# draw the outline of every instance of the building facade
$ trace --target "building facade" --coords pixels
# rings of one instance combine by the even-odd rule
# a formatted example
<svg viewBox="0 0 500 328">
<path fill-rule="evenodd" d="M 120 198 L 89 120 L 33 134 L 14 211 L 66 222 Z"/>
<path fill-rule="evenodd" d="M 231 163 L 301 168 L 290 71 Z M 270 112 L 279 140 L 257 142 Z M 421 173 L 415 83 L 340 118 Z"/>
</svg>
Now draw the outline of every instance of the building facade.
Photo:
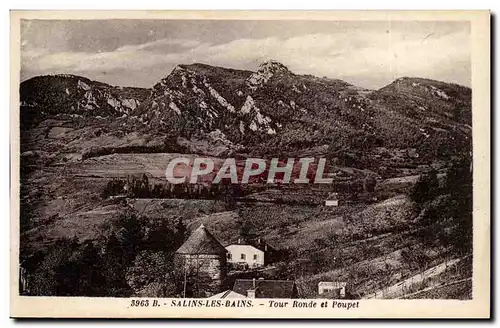
<svg viewBox="0 0 500 328">
<path fill-rule="evenodd" d="M 189 296 L 206 297 L 221 291 L 220 290 L 222 283 L 225 278 L 226 260 L 226 250 L 210 233 L 203 224 L 195 230 L 181 247 L 176 252 L 176 264 L 178 272 L 184 276 L 184 295 Z"/>
<path fill-rule="evenodd" d="M 339 204 L 338 200 L 325 200 L 325 206 L 338 206 Z"/>
<path fill-rule="evenodd" d="M 327 206 L 333 206 L 335 207 L 339 205 L 338 193 L 332 192 L 332 194 L 331 192 L 326 200 L 325 199 L 324 205 Z"/>
<path fill-rule="evenodd" d="M 227 262 L 237 264 L 245 264 L 252 268 L 264 266 L 265 262 L 265 252 L 251 245 L 241 244 L 233 244 L 226 247 L 227 253 Z"/>
<path fill-rule="evenodd" d="M 346 296 L 346 289 L 347 283 L 345 282 L 319 282 L 318 285 L 318 295 L 322 295 L 326 296 L 327 295 L 331 296 L 335 298 L 345 298 Z"/>
</svg>

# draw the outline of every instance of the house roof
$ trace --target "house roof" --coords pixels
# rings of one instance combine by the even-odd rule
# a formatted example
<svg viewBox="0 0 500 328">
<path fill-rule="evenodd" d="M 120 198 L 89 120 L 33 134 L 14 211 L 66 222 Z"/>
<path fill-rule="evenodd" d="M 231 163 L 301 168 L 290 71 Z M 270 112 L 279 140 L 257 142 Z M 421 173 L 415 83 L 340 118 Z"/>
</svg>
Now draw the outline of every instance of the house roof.
<svg viewBox="0 0 500 328">
<path fill-rule="evenodd" d="M 227 290 L 208 298 L 213 299 L 242 299 L 247 298 L 246 296 L 235 292 L 231 290 Z"/>
<path fill-rule="evenodd" d="M 264 251 L 252 245 L 248 244 L 231 244 L 224 247 L 227 249 L 232 246 L 239 246 L 252 248 L 260 252 L 264 252 Z"/>
<path fill-rule="evenodd" d="M 295 281 L 281 280 L 264 280 L 260 279 L 256 280 L 250 279 L 237 279 L 233 287 L 233 291 L 239 294 L 246 295 L 248 290 L 254 289 L 254 281 L 255 283 L 255 298 L 292 298 L 294 295 L 295 285 Z"/>
<path fill-rule="evenodd" d="M 334 192 L 330 192 L 332 193 L 329 193 L 327 198 L 325 199 L 328 200 L 338 200 L 338 193 Z"/>
<path fill-rule="evenodd" d="M 226 246 L 227 247 L 234 245 L 249 246 L 251 246 L 255 248 L 264 252 L 271 252 L 275 250 L 276 249 L 267 243 L 267 242 L 260 238 L 256 238 L 258 239 L 244 239 L 240 242 L 232 243 Z"/>
<path fill-rule="evenodd" d="M 218 242 L 206 228 L 203 224 L 195 230 L 192 233 L 182 246 L 175 253 L 182 254 L 200 254 L 215 255 L 224 254 L 228 251 Z"/>
</svg>

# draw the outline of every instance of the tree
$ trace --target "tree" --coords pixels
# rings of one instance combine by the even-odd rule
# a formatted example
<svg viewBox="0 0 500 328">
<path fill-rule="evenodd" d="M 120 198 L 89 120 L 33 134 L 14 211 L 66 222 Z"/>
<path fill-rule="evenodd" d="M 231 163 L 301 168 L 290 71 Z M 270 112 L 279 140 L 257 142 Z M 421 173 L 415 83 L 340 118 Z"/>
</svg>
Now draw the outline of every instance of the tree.
<svg viewBox="0 0 500 328">
<path fill-rule="evenodd" d="M 105 296 L 107 288 L 103 274 L 102 265 L 102 259 L 97 249 L 92 241 L 86 241 L 80 244 L 76 238 L 61 238 L 46 250 L 43 258 L 34 272 L 29 277 L 31 289 L 30 293 L 34 295 L 47 296 Z"/>
<path fill-rule="evenodd" d="M 232 185 L 225 185 L 223 186 L 224 190 L 222 196 L 226 209 L 227 210 L 233 210 L 237 208 L 237 200 L 236 202 L 237 194 L 237 188 L 235 185 L 231 184 Z"/>
<path fill-rule="evenodd" d="M 169 218 L 162 218 L 155 223 L 147 227 L 144 236 L 144 241 L 143 245 L 141 249 L 148 250 L 154 252 L 162 251 L 164 252 L 171 253 L 175 251 L 177 247 L 176 239 L 176 235 L 173 227 L 171 226 Z"/>
<path fill-rule="evenodd" d="M 186 238 L 187 228 L 182 219 L 182 217 L 180 217 L 177 221 L 176 225 L 175 226 L 175 244 L 176 248 L 180 247 L 184 242 Z"/>
<path fill-rule="evenodd" d="M 118 230 L 116 233 L 116 237 L 125 257 L 127 261 L 131 261 L 134 259 L 139 248 L 143 242 L 143 232 L 142 227 L 135 212 L 130 211 L 121 215 L 118 220 L 117 225 Z"/>
<path fill-rule="evenodd" d="M 141 196 L 144 197 L 149 197 L 150 191 L 149 180 L 146 174 L 145 173 L 142 175 L 141 188 Z"/>
<path fill-rule="evenodd" d="M 377 181 L 375 177 L 371 175 L 367 175 L 364 180 L 363 182 L 363 186 L 364 192 L 374 192 L 376 187 Z"/>
<path fill-rule="evenodd" d="M 254 228 L 252 224 L 247 220 L 243 220 L 239 228 L 239 235 L 245 240 L 250 240 L 254 238 L 255 237 L 255 233 L 253 231 Z"/>
<path fill-rule="evenodd" d="M 61 264 L 55 271 L 56 275 L 58 295 L 97 296 L 106 296 L 104 280 L 102 273 L 102 267 L 101 258 L 96 247 L 92 241 L 86 241 L 76 249 L 66 262 Z"/>
<path fill-rule="evenodd" d="M 124 254 L 124 251 L 120 243 L 114 234 L 112 234 L 107 241 L 105 249 L 105 254 L 103 257 L 103 275 L 105 278 L 107 289 L 106 296 L 111 297 L 125 297 L 130 296 L 132 292 L 125 278 L 126 269 L 130 265 L 129 260 Z"/>
<path fill-rule="evenodd" d="M 433 169 L 426 173 L 421 175 L 412 190 L 410 195 L 413 201 L 415 201 L 418 205 L 422 205 L 426 202 L 433 199 L 437 195 L 439 191 L 439 182 L 437 176 L 437 172 Z"/>
<path fill-rule="evenodd" d="M 105 199 L 111 196 L 119 195 L 120 194 L 124 192 L 125 182 L 124 180 L 118 179 L 113 178 L 112 180 L 108 181 L 105 188 L 101 193 L 101 197 Z"/>
<path fill-rule="evenodd" d="M 126 297 L 131 295 L 132 291 L 127 282 L 125 276 L 127 270 L 135 258 L 138 251 L 143 247 L 144 241 L 144 235 L 142 227 L 135 212 L 130 211 L 122 214 L 115 224 L 115 233 L 112 233 L 107 239 L 103 259 L 102 269 L 107 287 L 106 295 L 116 297 Z"/>
<path fill-rule="evenodd" d="M 471 251 L 472 246 L 473 216 L 472 218 L 473 194 L 472 168 L 470 156 L 463 156 L 453 162 L 447 173 L 446 178 L 445 189 L 450 195 L 450 206 L 452 221 L 452 225 L 450 242 L 456 250 L 462 253 Z"/>
<path fill-rule="evenodd" d="M 165 198 L 166 194 L 165 187 L 165 185 L 161 184 L 155 184 L 152 191 L 151 192 L 151 197 L 154 198 Z"/>
<path fill-rule="evenodd" d="M 469 156 L 463 156 L 453 161 L 447 172 L 444 185 L 442 189 L 437 189 L 434 196 L 432 192 L 433 187 L 429 188 L 423 188 L 427 185 L 436 185 L 432 178 L 425 178 L 419 187 L 415 186 L 412 196 L 424 203 L 419 204 L 421 208 L 420 221 L 423 225 L 427 225 L 428 229 L 422 230 L 419 235 L 422 242 L 426 244 L 433 243 L 440 243 L 441 245 L 461 254 L 473 251 L 472 250 L 472 181 L 471 160 Z M 432 194 L 434 198 L 429 198 Z"/>
<path fill-rule="evenodd" d="M 181 282 L 177 280 L 174 274 L 174 265 L 169 255 L 164 252 L 141 251 L 136 257 L 131 267 L 127 270 L 126 277 L 127 282 L 133 291 L 135 295 L 143 297 L 174 297 L 179 296 Z"/>
<path fill-rule="evenodd" d="M 68 261 L 70 256 L 78 246 L 78 242 L 76 239 L 64 238 L 60 238 L 55 241 L 53 245 L 49 246 L 44 253 L 43 260 L 41 260 L 38 266 L 29 278 L 31 287 L 31 294 L 41 296 L 69 295 L 66 290 L 60 290 L 61 285 L 60 282 L 61 274 L 60 276 L 61 269 Z"/>
</svg>

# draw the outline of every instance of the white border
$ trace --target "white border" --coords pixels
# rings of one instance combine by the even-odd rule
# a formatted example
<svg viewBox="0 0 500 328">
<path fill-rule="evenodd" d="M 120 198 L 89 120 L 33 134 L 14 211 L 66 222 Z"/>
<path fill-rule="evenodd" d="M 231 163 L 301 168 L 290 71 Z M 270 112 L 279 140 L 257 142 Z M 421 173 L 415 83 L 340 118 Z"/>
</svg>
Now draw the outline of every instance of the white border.
<svg viewBox="0 0 500 328">
<path fill-rule="evenodd" d="M 111 8 L 130 9 L 157 8 L 167 5 L 173 9 L 196 9 L 209 8 L 234 9 L 238 8 L 271 9 L 277 8 L 282 9 L 299 9 L 305 5 L 307 9 L 332 9 L 332 7 L 326 7 L 323 1 L 310 0 L 306 2 L 302 1 L 288 1 L 280 5 L 274 5 L 267 1 L 256 0 L 248 3 L 224 1 L 212 1 L 208 3 L 200 1 L 183 1 L 177 4 L 146 0 L 138 2 L 118 1 L 109 3 L 88 1 L 57 1 L 49 0 L 42 3 L 37 1 L 14 1 L 8 0 L 2 3 L 8 8 L 29 9 L 35 8 L 58 9 L 74 9 L 78 8 L 89 9 L 104 9 Z M 447 8 L 451 4 L 457 9 L 491 9 L 495 10 L 498 6 L 499 1 L 456 1 L 452 3 L 446 1 L 420 1 L 412 3 L 397 1 L 362 1 L 352 0 L 344 3 L 334 3 L 336 9 L 389 9 L 393 8 L 406 9 L 436 9 Z M 4 180 L 2 192 L 3 208 L 6 213 L 3 217 L 8 217 L 9 200 L 9 192 L 7 188 L 8 177 L 7 172 L 8 162 L 2 161 L 4 175 L 1 176 Z M 6 154 L 9 148 L 8 140 L 9 122 L 7 111 L 0 111 L 0 122 L 4 125 L 2 130 L 3 146 Z M 4 11 L 1 36 L 6 46 L 9 38 L 9 19 L 7 10 Z M 8 306 L 9 300 L 7 294 L 3 293 L 4 297 L 2 301 L 4 312 L 2 318 L 8 319 Z M 1 81 L 5 93 L 3 98 L 6 105 L 4 108 L 8 108 L 9 90 L 6 80 Z M 2 70 L 6 70 L 4 76 L 8 76 L 9 64 L 9 53 L 4 53 Z M 8 239 L 8 220 L 3 220 L 4 227 L 3 231 L 6 244 Z M 6 268 L 0 273 L 4 279 L 4 286 L 8 285 L 9 277 Z M 6 246 L 2 254 L 6 264 L 9 254 Z M 425 322 L 428 327 L 438 324 Z M 495 204 L 500 200 L 500 196 L 496 195 Z M 97 323 L 82 323 L 95 326 Z M 495 230 L 498 234 L 498 223 Z M 495 123 L 499 121 L 498 114 Z M 277 323 L 271 323 L 275 325 L 284 325 Z M 409 325 L 417 325 L 420 323 L 413 323 Z M 194 323 L 181 323 L 190 325 Z M 10 321 L 9 326 L 14 323 Z M 50 322 L 45 325 L 52 325 Z M 266 326 L 266 323 L 259 323 Z M 498 258 L 498 253 L 494 260 Z M 180 324 L 175 322 L 170 324 Z M 388 323 L 378 323 L 384 325 Z M 497 35 L 494 40 L 497 41 Z M 455 322 L 454 324 L 462 324 Z"/>
</svg>

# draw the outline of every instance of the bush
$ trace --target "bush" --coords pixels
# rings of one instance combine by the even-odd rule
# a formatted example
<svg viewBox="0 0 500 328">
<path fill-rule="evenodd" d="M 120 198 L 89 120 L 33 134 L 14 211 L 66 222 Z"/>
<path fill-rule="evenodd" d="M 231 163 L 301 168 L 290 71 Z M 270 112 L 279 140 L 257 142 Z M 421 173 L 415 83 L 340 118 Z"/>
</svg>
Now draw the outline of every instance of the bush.
<svg viewBox="0 0 500 328">
<path fill-rule="evenodd" d="M 433 169 L 427 173 L 421 175 L 411 192 L 410 196 L 417 204 L 422 205 L 426 202 L 433 199 L 437 195 L 439 191 L 439 182 L 437 176 L 437 172 Z"/>
<path fill-rule="evenodd" d="M 136 295 L 143 297 L 174 297 L 179 295 L 182 282 L 176 280 L 174 273 L 174 266 L 168 254 L 163 252 L 157 252 L 143 251 L 138 253 L 131 267 L 127 270 L 126 277 L 127 282 Z"/>
<path fill-rule="evenodd" d="M 101 193 L 101 198 L 105 199 L 110 197 L 113 196 L 119 195 L 124 193 L 125 189 L 124 190 L 125 185 L 125 181 L 118 179 L 113 179 L 107 183 L 105 188 Z"/>
<path fill-rule="evenodd" d="M 444 186 L 440 189 L 436 187 L 438 183 L 435 174 L 421 178 L 413 190 L 411 197 L 421 205 L 420 221 L 422 225 L 427 225 L 430 227 L 421 233 L 421 237 L 424 242 L 438 242 L 447 247 L 451 246 L 456 251 L 460 254 L 472 252 L 472 181 L 471 160 L 469 156 L 465 155 L 453 161 L 447 172 Z"/>
<path fill-rule="evenodd" d="M 74 295 L 87 296 L 106 296 L 106 285 L 102 268 L 102 259 L 98 251 L 93 242 L 87 241 L 80 244 L 76 239 L 60 238 L 51 246 L 43 252 L 34 272 L 28 275 L 29 286 L 30 286 L 29 294 L 43 296 L 70 296 Z"/>
</svg>

